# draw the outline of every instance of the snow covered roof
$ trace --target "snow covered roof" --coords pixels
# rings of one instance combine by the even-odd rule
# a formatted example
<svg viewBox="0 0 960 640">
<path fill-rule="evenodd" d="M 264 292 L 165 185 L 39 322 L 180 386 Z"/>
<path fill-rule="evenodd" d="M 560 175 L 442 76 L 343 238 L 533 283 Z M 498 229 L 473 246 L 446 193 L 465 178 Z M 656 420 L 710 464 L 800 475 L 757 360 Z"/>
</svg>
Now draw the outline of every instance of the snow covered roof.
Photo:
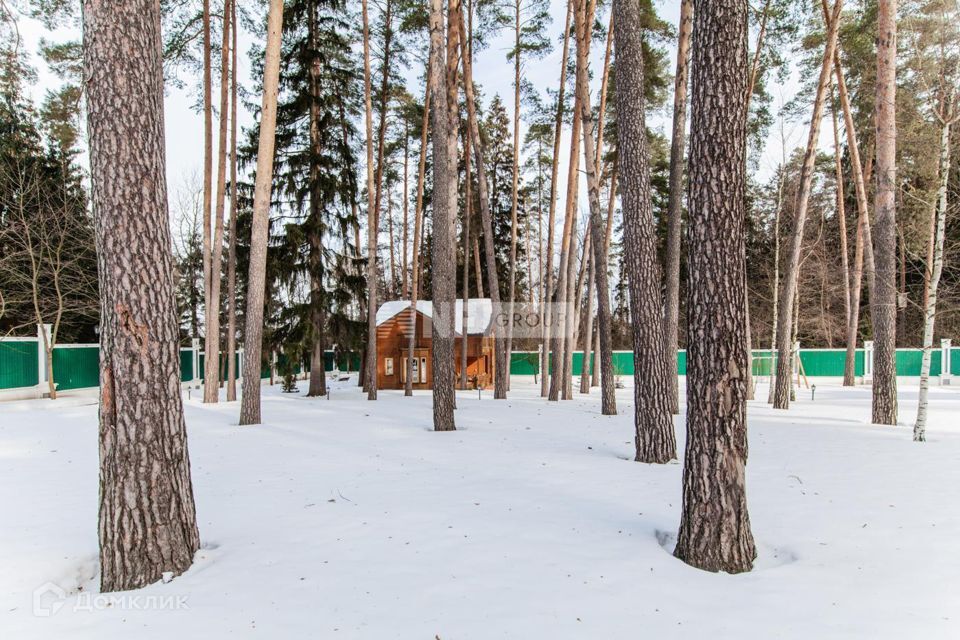
<svg viewBox="0 0 960 640">
<path fill-rule="evenodd" d="M 491 299 L 487 298 L 480 299 L 469 299 L 468 304 L 468 320 L 467 333 L 471 335 L 478 334 L 485 334 L 490 326 L 493 308 Z M 411 300 L 395 300 L 383 303 L 378 309 L 376 315 L 376 324 L 379 326 L 401 313 L 409 309 L 411 305 Z M 455 330 L 457 334 L 462 334 L 462 324 L 463 300 L 458 298 L 455 302 Z M 417 311 L 429 318 L 433 318 L 433 305 L 432 301 L 417 300 Z"/>
</svg>

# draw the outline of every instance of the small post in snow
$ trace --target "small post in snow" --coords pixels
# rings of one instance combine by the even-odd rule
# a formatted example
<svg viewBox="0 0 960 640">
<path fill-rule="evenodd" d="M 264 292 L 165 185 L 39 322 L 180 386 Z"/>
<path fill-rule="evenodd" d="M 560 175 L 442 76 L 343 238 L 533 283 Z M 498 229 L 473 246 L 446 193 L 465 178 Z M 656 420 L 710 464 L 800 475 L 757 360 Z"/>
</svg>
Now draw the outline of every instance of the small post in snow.
<svg viewBox="0 0 960 640">
<path fill-rule="evenodd" d="M 951 371 L 952 367 L 951 356 L 952 343 L 951 339 L 941 339 L 941 364 L 940 385 L 951 385 Z"/>
</svg>

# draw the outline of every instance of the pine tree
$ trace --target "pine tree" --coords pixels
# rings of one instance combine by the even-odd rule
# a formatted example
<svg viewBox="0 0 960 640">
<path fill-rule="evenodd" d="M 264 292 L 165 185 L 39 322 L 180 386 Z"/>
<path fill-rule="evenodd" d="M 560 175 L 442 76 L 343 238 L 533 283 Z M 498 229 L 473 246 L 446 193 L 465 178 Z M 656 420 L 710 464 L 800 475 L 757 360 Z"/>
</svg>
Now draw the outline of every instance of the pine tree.
<svg viewBox="0 0 960 640">
<path fill-rule="evenodd" d="M 190 567 L 199 544 L 179 379 L 179 353 L 164 169 L 163 94 L 159 3 L 139 0 L 116 5 L 88 2 L 84 3 L 84 74 L 87 96 L 93 207 L 95 211 L 103 315 L 100 338 L 100 493 L 99 524 L 101 591 L 136 589 L 160 580 L 166 572 L 179 575 Z"/>
</svg>

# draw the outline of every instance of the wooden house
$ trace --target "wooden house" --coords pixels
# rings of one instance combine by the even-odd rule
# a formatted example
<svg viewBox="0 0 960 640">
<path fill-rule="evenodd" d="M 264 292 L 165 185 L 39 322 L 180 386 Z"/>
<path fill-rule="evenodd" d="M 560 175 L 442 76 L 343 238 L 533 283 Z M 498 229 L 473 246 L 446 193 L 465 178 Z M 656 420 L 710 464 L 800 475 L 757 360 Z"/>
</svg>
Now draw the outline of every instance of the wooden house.
<svg viewBox="0 0 960 640">
<path fill-rule="evenodd" d="M 379 389 L 404 389 L 406 381 L 409 352 L 409 331 L 415 331 L 413 355 L 413 389 L 432 389 L 433 306 L 431 301 L 418 301 L 415 314 L 408 299 L 385 302 L 376 313 L 377 337 L 377 384 Z M 468 315 L 466 331 L 463 326 L 463 301 L 458 299 L 455 308 L 455 336 L 454 361 L 458 388 L 462 366 L 462 340 L 467 340 L 467 353 L 466 364 L 469 388 L 483 388 L 492 384 L 494 368 L 494 346 L 491 328 L 492 304 L 490 299 L 470 299 L 467 308 Z"/>
</svg>

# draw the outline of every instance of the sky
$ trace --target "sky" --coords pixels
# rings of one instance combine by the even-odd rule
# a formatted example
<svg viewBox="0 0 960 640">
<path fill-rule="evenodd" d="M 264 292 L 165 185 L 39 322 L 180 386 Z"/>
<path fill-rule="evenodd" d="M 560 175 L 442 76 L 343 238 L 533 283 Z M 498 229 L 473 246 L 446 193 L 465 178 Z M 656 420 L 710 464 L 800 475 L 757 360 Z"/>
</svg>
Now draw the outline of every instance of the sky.
<svg viewBox="0 0 960 640">
<path fill-rule="evenodd" d="M 176 217 L 179 202 L 199 184 L 203 159 L 203 116 L 193 109 L 194 99 L 186 90 L 168 88 L 165 105 L 166 153 L 168 192 L 172 216 Z M 508 34 L 504 33 L 492 41 L 487 49 L 476 53 L 474 65 L 475 80 L 482 86 L 485 97 L 499 93 L 508 109 L 512 111 L 513 79 L 512 62 L 507 60 L 506 53 L 509 47 Z M 525 64 L 525 76 L 540 90 L 555 88 L 559 81 L 561 49 L 559 39 L 565 17 L 566 3 L 562 0 L 551 0 L 550 11 L 553 21 L 549 28 L 554 44 L 551 54 Z M 63 28 L 51 33 L 34 21 L 25 18 L 19 23 L 23 44 L 27 52 L 36 52 L 41 38 L 57 41 L 80 37 L 77 28 Z M 779 129 L 775 124 L 769 142 L 757 164 L 759 177 L 770 176 L 783 155 Z M 58 81 L 46 68 L 38 55 L 32 59 L 40 80 L 32 87 L 33 96 L 38 105 L 47 89 L 57 85 Z M 654 0 L 661 18 L 676 26 L 679 19 L 679 0 Z M 594 42 L 591 65 L 595 73 L 591 88 L 594 99 L 598 91 L 604 46 L 602 42 Z M 246 53 L 252 37 L 241 37 L 239 61 L 241 83 L 249 86 L 250 61 Z M 670 135 L 671 109 L 649 115 L 648 125 Z M 797 90 L 795 75 L 784 86 L 771 88 L 776 104 L 788 101 Z M 559 194 L 564 193 L 569 137 L 568 129 L 564 134 L 561 146 Z M 806 129 L 798 123 L 786 125 L 787 149 L 800 144 Z M 418 67 L 408 70 L 410 91 L 416 95 L 422 95 L 422 89 L 416 80 L 422 72 Z M 241 127 L 251 126 L 253 117 L 240 105 L 241 112 L 239 120 Z M 675 67 L 675 47 L 671 45 L 669 49 L 671 73 Z M 605 22 L 609 14 L 609 4 L 601 10 L 599 18 Z M 217 126 L 214 122 L 214 149 L 217 148 Z M 581 212 L 586 206 L 585 198 L 580 199 Z M 521 136 L 526 127 L 521 123 Z M 581 193 L 587 192 L 584 183 Z"/>
</svg>

